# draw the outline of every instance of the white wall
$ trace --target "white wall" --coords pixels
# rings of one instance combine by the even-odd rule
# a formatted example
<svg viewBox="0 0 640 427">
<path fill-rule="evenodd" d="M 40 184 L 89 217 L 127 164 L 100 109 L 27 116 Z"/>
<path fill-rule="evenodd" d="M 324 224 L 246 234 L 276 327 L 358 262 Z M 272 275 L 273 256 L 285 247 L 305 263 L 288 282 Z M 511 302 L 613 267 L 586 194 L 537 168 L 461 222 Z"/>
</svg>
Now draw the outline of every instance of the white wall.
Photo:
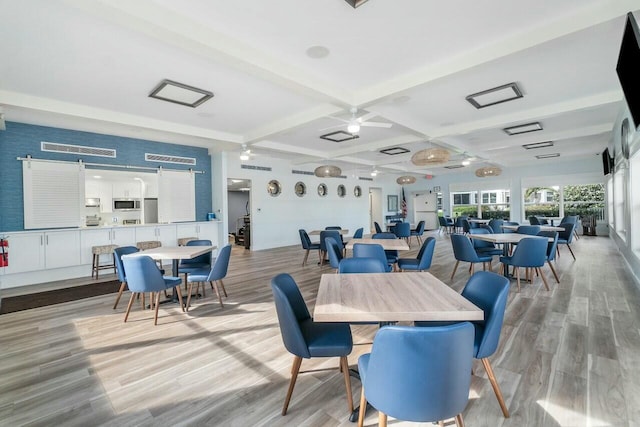
<svg viewBox="0 0 640 427">
<path fill-rule="evenodd" d="M 252 250 L 258 250 L 300 244 L 298 229 L 302 228 L 307 230 L 322 229 L 330 225 L 339 225 L 344 228 L 348 228 L 351 235 L 359 226 L 368 229 L 369 215 L 369 187 L 377 187 L 382 189 L 382 200 L 385 206 L 380 209 L 386 212 L 386 194 L 399 194 L 399 186 L 394 182 L 395 177 L 385 176 L 376 177 L 374 181 L 360 180 L 356 177 L 338 178 L 319 178 L 312 175 L 292 174 L 292 169 L 313 172 L 315 167 L 300 165 L 293 165 L 288 161 L 261 156 L 244 163 L 256 166 L 272 167 L 272 171 L 266 171 L 243 169 L 237 155 L 229 153 L 227 164 L 227 175 L 242 179 L 250 179 L 252 183 L 251 199 L 252 237 Z M 283 192 L 277 197 L 270 196 L 267 192 L 267 183 L 273 179 L 279 180 Z M 308 193 L 302 198 L 295 195 L 294 186 L 297 181 L 305 182 Z M 324 182 L 328 187 L 328 194 L 325 198 L 317 195 L 317 185 Z M 340 183 L 346 186 L 347 194 L 343 199 L 337 196 L 337 187 Z M 353 189 L 358 184 L 362 189 L 362 196 L 356 199 Z"/>
</svg>

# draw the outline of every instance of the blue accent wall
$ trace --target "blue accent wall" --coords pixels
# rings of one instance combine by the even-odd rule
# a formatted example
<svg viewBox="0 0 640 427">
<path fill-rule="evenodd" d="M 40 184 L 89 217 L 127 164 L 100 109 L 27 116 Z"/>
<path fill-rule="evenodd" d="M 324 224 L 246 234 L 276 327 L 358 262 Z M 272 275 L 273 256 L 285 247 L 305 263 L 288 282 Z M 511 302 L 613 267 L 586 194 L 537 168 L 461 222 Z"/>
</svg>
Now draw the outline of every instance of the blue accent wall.
<svg viewBox="0 0 640 427">
<path fill-rule="evenodd" d="M 15 159 L 29 154 L 35 159 L 43 159 L 93 163 L 151 167 L 156 168 L 160 166 L 166 169 L 180 169 L 187 170 L 191 167 L 177 164 L 148 162 L 144 160 L 145 153 L 152 153 L 196 158 L 196 164 L 192 169 L 205 171 L 205 174 L 195 174 L 196 213 L 196 221 L 205 221 L 207 212 L 211 211 L 212 203 L 211 172 L 211 159 L 206 148 L 195 147 L 122 137 L 11 122 L 6 122 L 6 131 L 0 131 L 0 232 L 17 231 L 24 230 L 22 168 L 22 162 Z M 56 143 L 108 148 L 117 150 L 116 158 L 45 152 L 41 150 L 41 141 Z"/>
</svg>

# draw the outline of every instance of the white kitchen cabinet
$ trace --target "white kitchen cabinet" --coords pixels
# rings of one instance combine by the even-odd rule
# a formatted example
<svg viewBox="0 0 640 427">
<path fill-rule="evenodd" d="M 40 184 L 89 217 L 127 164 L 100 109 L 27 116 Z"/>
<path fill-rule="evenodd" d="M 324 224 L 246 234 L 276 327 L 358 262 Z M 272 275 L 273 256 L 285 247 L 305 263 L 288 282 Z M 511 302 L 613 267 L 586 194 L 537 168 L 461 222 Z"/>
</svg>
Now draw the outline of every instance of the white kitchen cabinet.
<svg viewBox="0 0 640 427">
<path fill-rule="evenodd" d="M 142 196 L 141 182 L 137 180 L 132 180 L 130 183 L 129 181 L 115 182 L 113 185 L 112 198 L 141 198 Z"/>
<path fill-rule="evenodd" d="M 176 226 L 172 224 L 163 225 L 161 224 L 151 226 L 145 226 L 135 227 L 136 231 L 136 241 L 160 241 L 163 246 L 177 246 Z"/>
<path fill-rule="evenodd" d="M 10 274 L 73 266 L 80 264 L 80 239 L 79 230 L 61 230 L 57 231 L 28 233 L 8 233 L 9 243 L 9 265 L 5 270 L 5 274 Z"/>
<path fill-rule="evenodd" d="M 149 177 L 145 178 L 145 183 L 144 198 L 158 198 L 158 181 L 157 176 L 152 176 L 154 177 Z"/>
<path fill-rule="evenodd" d="M 85 198 L 100 198 L 100 213 L 110 213 L 113 211 L 112 206 L 112 183 L 104 180 L 103 179 L 87 178 L 85 182 Z"/>
<path fill-rule="evenodd" d="M 97 246 L 113 244 L 119 246 L 135 246 L 136 242 L 136 235 L 134 227 L 116 227 L 112 228 L 84 229 L 80 231 L 81 264 L 91 264 L 93 255 L 91 248 Z"/>
<path fill-rule="evenodd" d="M 210 240 L 214 246 L 219 246 L 218 237 L 218 230 L 219 222 L 215 221 L 215 222 L 182 223 L 176 225 L 177 233 L 177 238 L 195 237 L 198 239 L 203 239 Z"/>
</svg>

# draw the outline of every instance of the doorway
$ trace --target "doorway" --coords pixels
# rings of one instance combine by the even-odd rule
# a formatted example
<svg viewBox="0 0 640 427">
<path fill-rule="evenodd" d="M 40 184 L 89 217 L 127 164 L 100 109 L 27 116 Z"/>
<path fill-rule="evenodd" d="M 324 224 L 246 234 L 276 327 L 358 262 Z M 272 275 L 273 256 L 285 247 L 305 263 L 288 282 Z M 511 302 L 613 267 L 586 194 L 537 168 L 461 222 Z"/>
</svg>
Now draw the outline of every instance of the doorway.
<svg viewBox="0 0 640 427">
<path fill-rule="evenodd" d="M 227 178 L 228 219 L 229 243 L 235 246 L 241 246 L 249 250 L 251 246 L 251 180 L 236 178 Z"/>
<path fill-rule="evenodd" d="M 382 199 L 382 188 L 369 188 L 369 201 L 370 233 L 375 233 L 375 229 L 374 222 L 378 222 L 379 224 L 383 224 Z"/>
</svg>

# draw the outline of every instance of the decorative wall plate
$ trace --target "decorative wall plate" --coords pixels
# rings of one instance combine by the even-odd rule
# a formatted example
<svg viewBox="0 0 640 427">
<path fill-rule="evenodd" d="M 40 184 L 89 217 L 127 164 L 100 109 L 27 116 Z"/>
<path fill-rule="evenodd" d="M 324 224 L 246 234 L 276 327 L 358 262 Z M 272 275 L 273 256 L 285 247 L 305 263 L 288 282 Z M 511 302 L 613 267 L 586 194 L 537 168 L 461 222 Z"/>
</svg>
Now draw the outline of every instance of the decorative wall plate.
<svg viewBox="0 0 640 427">
<path fill-rule="evenodd" d="M 629 159 L 630 151 L 629 147 L 631 143 L 631 139 L 633 134 L 630 130 L 630 126 L 628 118 L 625 118 L 621 124 L 621 148 L 622 154 L 625 159 Z"/>
<path fill-rule="evenodd" d="M 362 193 L 362 190 L 360 186 L 355 186 L 354 189 L 354 193 L 355 197 L 361 197 Z"/>
<path fill-rule="evenodd" d="M 346 193 L 346 189 L 344 185 L 340 184 L 337 188 L 337 193 L 340 198 L 345 197 Z"/>
<path fill-rule="evenodd" d="M 268 182 L 267 190 L 268 192 L 271 196 L 276 197 L 280 194 L 282 190 L 281 185 L 278 180 L 272 180 Z"/>
<path fill-rule="evenodd" d="M 325 197 L 327 194 L 327 188 L 326 184 L 322 183 L 318 185 L 317 190 L 319 196 L 321 197 Z"/>
<path fill-rule="evenodd" d="M 306 193 L 306 185 L 302 182 L 300 181 L 296 183 L 294 188 L 296 196 L 303 197 Z"/>
</svg>

